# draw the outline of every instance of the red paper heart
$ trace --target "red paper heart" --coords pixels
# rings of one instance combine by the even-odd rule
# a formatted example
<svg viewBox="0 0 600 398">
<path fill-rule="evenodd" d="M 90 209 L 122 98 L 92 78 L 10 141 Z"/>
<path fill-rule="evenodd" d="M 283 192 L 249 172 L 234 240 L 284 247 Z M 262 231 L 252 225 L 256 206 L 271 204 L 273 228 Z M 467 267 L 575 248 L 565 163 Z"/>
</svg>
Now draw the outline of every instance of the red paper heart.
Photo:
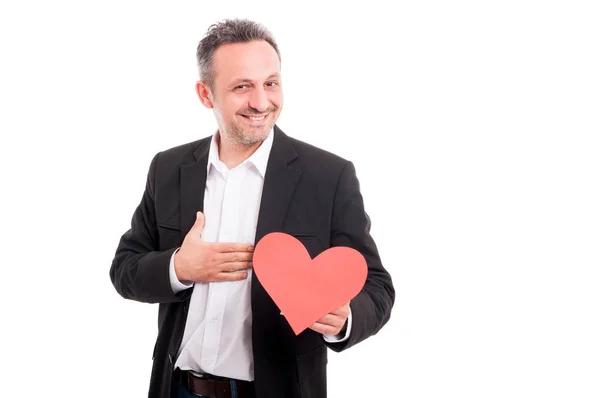
<svg viewBox="0 0 600 398">
<path fill-rule="evenodd" d="M 253 268 L 257 278 L 279 308 L 297 336 L 300 333 L 319 319 L 348 302 L 358 294 L 364 285 L 368 271 L 366 262 L 360 251 L 347 247 L 334 247 L 326 250 L 312 260 L 303 244 L 293 236 L 284 233 L 277 232 L 268 234 L 259 241 L 255 248 L 253 258 Z"/>
</svg>

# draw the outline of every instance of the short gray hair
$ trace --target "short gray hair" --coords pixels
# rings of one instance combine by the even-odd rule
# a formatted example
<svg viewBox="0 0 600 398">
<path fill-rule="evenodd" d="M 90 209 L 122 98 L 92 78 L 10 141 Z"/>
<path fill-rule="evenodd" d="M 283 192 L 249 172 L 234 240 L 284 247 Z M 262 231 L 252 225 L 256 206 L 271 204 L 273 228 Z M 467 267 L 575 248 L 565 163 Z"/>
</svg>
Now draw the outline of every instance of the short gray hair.
<svg viewBox="0 0 600 398">
<path fill-rule="evenodd" d="M 232 43 L 244 43 L 254 41 L 267 41 L 275 50 L 281 62 L 281 56 L 276 42 L 271 32 L 262 25 L 256 22 L 245 19 L 227 19 L 210 26 L 204 38 L 199 42 L 196 54 L 200 77 L 212 90 L 214 87 L 215 72 L 213 68 L 214 56 L 215 52 L 220 45 Z"/>
</svg>

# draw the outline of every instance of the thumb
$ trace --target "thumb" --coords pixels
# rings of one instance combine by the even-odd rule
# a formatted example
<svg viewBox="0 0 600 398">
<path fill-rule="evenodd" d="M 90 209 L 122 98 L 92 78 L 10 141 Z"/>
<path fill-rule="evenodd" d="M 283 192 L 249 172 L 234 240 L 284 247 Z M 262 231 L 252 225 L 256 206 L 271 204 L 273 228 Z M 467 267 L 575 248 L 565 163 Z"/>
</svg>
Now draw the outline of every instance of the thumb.
<svg viewBox="0 0 600 398">
<path fill-rule="evenodd" d="M 195 235 L 199 237 L 201 237 L 205 224 L 205 218 L 204 214 L 200 211 L 198 211 L 196 215 L 196 220 L 190 231 L 191 232 Z"/>
</svg>

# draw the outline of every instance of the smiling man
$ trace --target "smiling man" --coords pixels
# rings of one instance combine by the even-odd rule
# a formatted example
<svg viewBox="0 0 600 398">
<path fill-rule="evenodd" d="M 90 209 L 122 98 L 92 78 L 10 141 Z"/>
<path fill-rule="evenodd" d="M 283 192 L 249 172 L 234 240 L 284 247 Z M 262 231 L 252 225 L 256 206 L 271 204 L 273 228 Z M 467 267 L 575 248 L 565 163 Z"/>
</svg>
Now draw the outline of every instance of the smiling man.
<svg viewBox="0 0 600 398">
<path fill-rule="evenodd" d="M 212 46 L 200 46 L 198 50 L 199 65 L 202 69 L 205 58 L 212 61 L 212 67 L 207 69 L 195 86 L 201 102 L 207 107 L 213 109 L 219 128 L 220 147 L 219 152 L 221 159 L 229 168 L 233 168 L 255 151 L 269 135 L 277 120 L 283 104 L 283 95 L 281 87 L 279 52 L 268 42 L 259 40 L 242 43 L 231 43 L 221 44 L 217 50 Z"/>
<path fill-rule="evenodd" d="M 117 292 L 126 299 L 159 304 L 157 338 L 153 354 L 153 364 L 148 397 L 152 398 L 179 397 L 283 398 L 302 397 L 323 398 L 327 396 L 326 366 L 328 348 L 337 352 L 347 349 L 377 333 L 389 320 L 395 296 L 391 277 L 383 266 L 375 243 L 370 235 L 370 220 L 365 211 L 354 167 L 350 161 L 288 136 L 276 124 L 283 106 L 282 82 L 280 73 L 281 57 L 276 43 L 269 31 L 256 22 L 235 19 L 212 25 L 198 46 L 197 53 L 200 77 L 195 87 L 201 103 L 214 112 L 218 127 L 215 133 L 202 139 L 160 152 L 150 163 L 145 192 L 131 219 L 131 227 L 120 239 L 110 271 L 111 280 Z M 362 291 L 350 302 L 332 311 L 297 336 L 251 270 L 254 244 L 270 232 L 284 232 L 299 238 L 313 258 L 329 247 L 346 246 L 358 250 L 367 260 L 368 276 Z"/>
</svg>

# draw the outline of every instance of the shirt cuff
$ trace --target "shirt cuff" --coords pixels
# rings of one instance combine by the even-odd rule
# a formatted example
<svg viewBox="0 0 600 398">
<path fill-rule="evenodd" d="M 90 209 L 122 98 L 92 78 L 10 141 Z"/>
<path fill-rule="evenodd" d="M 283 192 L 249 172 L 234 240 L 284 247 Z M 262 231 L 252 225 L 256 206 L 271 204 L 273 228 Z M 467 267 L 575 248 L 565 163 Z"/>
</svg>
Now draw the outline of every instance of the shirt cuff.
<svg viewBox="0 0 600 398">
<path fill-rule="evenodd" d="M 193 282 L 187 281 L 179 281 L 176 275 L 174 263 L 174 255 L 178 252 L 179 248 L 175 250 L 171 257 L 169 267 L 169 272 L 170 282 L 173 293 L 177 294 L 178 293 L 193 286 Z"/>
<path fill-rule="evenodd" d="M 347 325 L 345 335 L 338 334 L 338 335 L 333 336 L 329 335 L 323 335 L 324 340 L 329 343 L 338 343 L 346 341 L 349 338 L 352 324 L 352 313 L 351 310 L 347 320 Z"/>
</svg>

